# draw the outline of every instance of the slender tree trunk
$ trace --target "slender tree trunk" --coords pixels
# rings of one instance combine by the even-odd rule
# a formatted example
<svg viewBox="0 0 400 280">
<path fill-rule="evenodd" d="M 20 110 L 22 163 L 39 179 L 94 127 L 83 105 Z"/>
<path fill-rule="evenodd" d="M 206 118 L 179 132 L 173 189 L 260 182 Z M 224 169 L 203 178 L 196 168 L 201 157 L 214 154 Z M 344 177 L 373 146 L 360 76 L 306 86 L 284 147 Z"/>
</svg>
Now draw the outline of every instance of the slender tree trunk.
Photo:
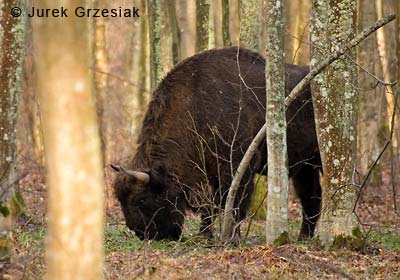
<svg viewBox="0 0 400 280">
<path fill-rule="evenodd" d="M 358 64 L 362 65 L 369 73 L 359 68 L 358 77 L 358 82 L 362 90 L 359 96 L 358 138 L 357 139 L 358 167 L 361 174 L 365 176 L 373 162 L 378 156 L 380 152 L 378 133 L 381 129 L 380 117 L 381 97 L 376 87 L 376 80 L 368 74 L 374 72 L 376 76 L 381 76 L 381 71 L 377 67 L 380 63 L 379 57 L 376 53 L 377 46 L 375 36 L 371 36 L 359 45 L 357 49 L 357 58 Z M 377 19 L 376 10 L 374 1 L 366 0 L 359 0 L 359 32 L 369 24 Z M 370 180 L 370 184 L 377 186 L 381 184 L 381 175 L 380 164 L 378 163 Z"/>
<path fill-rule="evenodd" d="M 394 161 L 392 169 L 392 179 L 394 206 L 394 210 L 398 212 L 398 205 L 396 200 L 399 196 L 399 192 L 400 180 L 399 176 L 394 175 L 400 173 L 400 145 L 398 144 L 396 148 L 397 149 L 393 149 L 395 157 L 394 156 Z M 395 30 L 396 34 L 396 46 L 397 68 L 397 81 L 400 77 L 400 17 L 399 19 L 400 11 L 400 1 L 395 1 L 396 5 L 395 10 L 398 16 L 397 18 L 397 22 Z M 397 139 L 398 143 L 400 142 L 400 129 L 399 131 L 400 123 L 400 118 L 397 117 L 397 124 L 394 125 L 397 127 Z M 400 111 L 399 107 L 400 105 L 400 101 L 398 97 L 397 99 L 396 107 L 397 109 L 396 113 L 399 117 Z M 397 95 L 400 91 L 397 87 Z"/>
<path fill-rule="evenodd" d="M 223 35 L 223 11 L 222 0 L 213 0 L 212 5 L 213 16 L 214 26 L 214 43 L 216 48 L 220 48 L 224 46 Z"/>
<path fill-rule="evenodd" d="M 168 0 L 160 0 L 161 10 L 160 8 L 161 15 L 160 13 L 161 29 L 160 37 L 161 51 L 161 56 L 163 76 L 165 76 L 174 65 L 173 58 L 173 33 L 171 23 L 172 19 L 171 18 L 170 12 L 168 8 Z"/>
<path fill-rule="evenodd" d="M 176 5 L 176 12 L 180 34 L 180 40 L 181 44 L 180 46 L 181 60 L 191 56 L 195 54 L 196 50 L 196 4 L 195 0 L 177 0 Z"/>
<path fill-rule="evenodd" d="M 389 60 L 387 50 L 388 46 L 384 27 L 381 29 L 377 30 L 376 36 L 378 48 L 382 69 L 383 77 L 385 82 L 389 83 L 393 82 L 389 64 Z M 387 105 L 386 112 L 386 124 L 389 129 L 391 129 L 391 121 L 395 105 L 394 91 L 391 85 L 387 85 L 385 88 L 385 96 Z M 375 0 L 376 7 L 376 11 L 378 19 L 383 17 L 383 0 Z M 395 131 L 392 141 L 392 146 L 395 150 L 398 145 L 397 140 L 397 131 Z M 397 118 L 396 116 L 395 123 L 398 123 Z"/>
<path fill-rule="evenodd" d="M 161 17 L 160 19 L 161 11 L 161 5 L 160 0 L 147 0 L 148 20 L 149 32 L 150 56 L 150 60 L 151 92 L 155 89 L 159 81 L 161 80 L 163 71 L 162 66 L 162 62 L 161 41 Z"/>
<path fill-rule="evenodd" d="M 94 83 L 96 98 L 96 107 L 97 117 L 99 124 L 99 132 L 101 143 L 103 159 L 103 162 L 108 162 L 108 159 L 106 149 L 106 138 L 104 134 L 106 133 L 106 119 L 104 115 L 108 84 L 106 83 L 108 82 L 106 74 L 104 74 L 108 72 L 108 61 L 106 45 L 106 19 L 103 17 L 98 17 L 93 19 L 93 52 L 94 68 L 93 72 L 94 76 Z M 101 4 L 99 0 L 94 0 L 93 6 L 96 8 L 105 8 L 105 2 L 101 2 Z"/>
<path fill-rule="evenodd" d="M 25 16 L 13 17 L 10 12 L 13 7 L 20 7 L 23 11 L 25 8 L 23 0 L 16 1 L 6 1 L 1 5 L 0 32 L 1 36 L 0 49 L 0 263 L 9 259 L 11 252 L 12 243 L 11 230 L 16 218 L 20 211 L 19 206 L 22 206 L 22 201 L 18 189 L 17 158 L 17 123 L 19 99 L 21 88 L 21 83 L 24 53 L 25 21 Z"/>
<path fill-rule="evenodd" d="M 150 88 L 150 70 L 149 55 L 150 51 L 149 36 L 148 21 L 148 17 L 142 16 L 140 25 L 141 23 L 140 34 L 141 32 L 140 41 L 140 55 L 138 81 L 139 84 L 138 101 L 140 107 L 143 108 L 146 103 L 146 96 L 149 96 Z M 148 13 L 147 8 L 147 0 L 141 0 L 141 6 L 146 15 Z"/>
<path fill-rule="evenodd" d="M 261 51 L 260 43 L 260 39 L 262 27 L 262 16 L 260 11 L 262 11 L 259 5 L 259 0 L 251 0 L 247 1 L 245 0 L 241 0 L 240 5 L 240 45 L 246 48 L 248 48 L 257 52 Z"/>
<path fill-rule="evenodd" d="M 358 225 L 353 209 L 356 197 L 356 188 L 352 183 L 353 170 L 355 165 L 356 127 L 358 104 L 357 93 L 355 89 L 356 75 L 355 65 L 346 60 L 338 60 L 317 76 L 311 84 L 312 88 L 317 133 L 323 167 L 324 177 L 321 181 L 323 191 L 322 203 L 323 207 L 318 230 L 318 238 L 324 246 L 332 246 L 340 236 L 346 238 L 352 236 L 352 232 Z M 350 0 L 345 2 L 338 0 L 331 1 L 327 0 L 314 0 L 313 12 L 310 25 L 312 56 L 311 70 L 329 54 L 334 51 L 341 45 L 354 37 L 355 31 L 355 25 L 356 1 Z M 354 59 L 354 51 L 346 53 Z"/>
<path fill-rule="evenodd" d="M 196 26 L 196 32 L 197 36 L 196 41 L 196 51 L 199 52 L 203 51 L 208 49 L 209 43 L 209 24 L 210 4 L 210 0 L 200 0 L 196 1 L 196 12 L 197 14 L 196 19 L 197 17 Z"/>
<path fill-rule="evenodd" d="M 38 19 L 34 22 L 35 42 L 38 88 L 41 96 L 41 107 L 45 130 L 46 162 L 49 188 L 47 258 L 47 279 L 103 279 L 103 180 L 99 138 L 97 132 L 95 102 L 92 92 L 92 81 L 90 72 L 91 50 L 88 38 L 89 19 L 85 18 L 77 18 L 72 16 L 61 21 L 56 18 Z M 55 8 L 60 4 L 52 0 L 43 0 L 37 3 L 37 8 Z M 77 5 L 85 6 L 85 1 L 65 0 L 63 6 L 72 11 Z"/>
<path fill-rule="evenodd" d="M 230 21 L 230 15 L 229 4 L 229 0 L 222 0 L 222 24 L 223 40 L 224 46 L 228 46 L 232 45 L 232 44 L 229 31 Z"/>
<path fill-rule="evenodd" d="M 286 15 L 287 20 L 288 32 L 287 36 L 288 42 L 286 49 L 287 49 L 287 62 L 295 64 L 309 64 L 309 41 L 308 43 L 309 36 L 308 27 L 311 9 L 311 0 L 295 1 L 287 0 L 283 3 L 287 3 L 288 7 Z"/>
<path fill-rule="evenodd" d="M 258 0 L 250 0 L 252 1 L 240 0 L 240 29 L 239 33 L 240 37 L 240 46 L 248 48 L 258 52 L 262 51 L 260 45 L 262 25 L 266 22 L 268 18 L 268 14 L 262 16 L 263 7 L 268 5 L 267 1 L 263 4 Z M 250 209 L 259 209 L 258 213 L 253 218 L 265 219 L 266 217 L 261 214 L 266 211 L 259 205 L 264 204 L 266 188 L 267 186 L 263 182 L 262 180 L 254 186 L 255 190 L 252 196 Z M 266 43 L 267 47 L 263 48 L 266 55 L 269 47 Z M 266 24 L 264 24 L 266 29 L 268 28 Z"/>
<path fill-rule="evenodd" d="M 386 126 L 390 131 L 393 130 L 392 140 L 391 138 L 390 156 L 391 170 L 392 176 L 391 180 L 393 192 L 396 193 L 396 185 L 398 181 L 399 167 L 398 168 L 400 154 L 399 150 L 400 132 L 399 128 L 400 124 L 399 111 L 399 107 L 398 108 L 392 125 L 392 119 L 394 112 L 396 109 L 396 92 L 393 87 L 394 86 L 388 84 L 384 88 L 386 104 Z M 388 40 L 386 34 L 399 30 L 392 30 L 388 27 L 387 29 L 382 29 L 378 30 L 376 36 L 379 56 L 380 58 L 384 83 L 393 83 L 393 77 L 398 69 L 396 69 L 396 65 L 391 64 L 389 60 L 389 56 L 394 56 L 393 49 L 391 43 L 396 43 L 398 35 L 396 36 L 396 40 Z M 375 0 L 377 17 L 383 17 L 384 1 L 380 0 Z M 394 206 L 396 207 L 395 198 L 394 194 Z M 398 101 L 400 99 L 397 99 L 397 106 L 399 106 Z"/>
<path fill-rule="evenodd" d="M 266 57 L 267 62 L 265 71 L 266 81 L 266 98 L 267 102 L 266 111 L 266 136 L 268 155 L 268 182 L 267 205 L 266 234 L 266 240 L 269 244 L 276 242 L 280 243 L 288 241 L 288 165 L 286 134 L 285 99 L 285 87 L 284 30 L 282 1 L 278 0 L 269 0 L 266 6 L 267 26 L 268 31 L 266 49 L 267 56 Z"/>
<path fill-rule="evenodd" d="M 140 90 L 140 76 L 138 70 L 140 66 L 141 60 L 141 45 L 140 41 L 141 37 L 141 30 L 142 26 L 139 20 L 135 20 L 133 23 L 133 29 L 132 41 L 130 42 L 132 51 L 132 61 L 130 69 L 130 73 L 129 77 L 133 84 L 131 94 L 129 94 L 129 104 L 131 104 L 128 110 L 131 112 L 130 124 L 130 131 L 132 139 L 135 143 L 140 132 L 142 120 L 143 108 L 142 99 L 141 95 L 144 94 L 138 90 Z M 170 52 L 166 54 L 171 58 L 171 63 L 168 67 L 172 67 L 172 47 L 169 48 Z M 140 11 L 144 11 L 143 7 L 139 6 Z M 169 71 L 170 68 L 168 68 L 163 71 Z M 145 18 L 145 16 L 142 17 Z"/>
<path fill-rule="evenodd" d="M 229 36 L 231 40 L 232 45 L 237 46 L 240 44 L 240 4 L 239 0 L 229 0 Z"/>
</svg>

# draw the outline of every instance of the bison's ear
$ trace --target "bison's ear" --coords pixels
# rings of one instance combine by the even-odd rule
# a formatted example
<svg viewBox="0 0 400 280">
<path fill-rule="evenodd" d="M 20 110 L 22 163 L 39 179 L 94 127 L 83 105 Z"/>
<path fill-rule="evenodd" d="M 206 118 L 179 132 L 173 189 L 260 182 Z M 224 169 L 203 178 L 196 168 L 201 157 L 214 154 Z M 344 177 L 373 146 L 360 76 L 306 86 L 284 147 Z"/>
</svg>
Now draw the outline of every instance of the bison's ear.
<svg viewBox="0 0 400 280">
<path fill-rule="evenodd" d="M 166 181 L 167 169 L 164 163 L 159 161 L 154 163 L 152 168 L 150 172 L 150 185 L 153 190 L 157 191 L 161 191 L 165 188 L 166 184 Z"/>
</svg>

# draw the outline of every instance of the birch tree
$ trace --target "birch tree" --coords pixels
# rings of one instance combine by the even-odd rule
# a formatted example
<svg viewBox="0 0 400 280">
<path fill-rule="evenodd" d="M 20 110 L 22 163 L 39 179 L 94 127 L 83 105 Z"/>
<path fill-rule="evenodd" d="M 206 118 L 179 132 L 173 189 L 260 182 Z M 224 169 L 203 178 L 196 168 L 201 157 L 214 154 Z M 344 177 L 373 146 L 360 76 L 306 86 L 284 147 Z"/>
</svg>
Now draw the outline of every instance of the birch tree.
<svg viewBox="0 0 400 280">
<path fill-rule="evenodd" d="M 322 203 L 323 207 L 318 230 L 318 237 L 324 246 L 332 246 L 338 238 L 351 236 L 353 231 L 358 225 L 353 209 L 356 197 L 356 189 L 352 181 L 353 171 L 355 162 L 357 106 L 357 93 L 355 89 L 356 68 L 354 64 L 347 60 L 338 60 L 317 76 L 311 83 L 318 140 L 323 166 L 324 177 L 321 183 L 323 192 Z M 356 0 L 341 1 L 314 0 L 310 28 L 311 40 L 311 70 L 326 58 L 327 54 L 332 53 L 355 36 Z M 350 51 L 346 54 L 354 59 L 355 51 Z"/>
<path fill-rule="evenodd" d="M 44 124 L 48 192 L 48 200 L 47 279 L 103 279 L 103 181 L 100 145 L 96 121 L 95 104 L 92 92 L 92 81 L 90 72 L 91 50 L 88 38 L 89 19 L 85 18 L 70 17 L 63 20 L 49 17 L 45 19 L 35 18 L 34 25 L 37 74 L 42 114 Z M 77 5 L 85 6 L 85 0 L 64 0 L 62 6 L 72 11 Z M 58 3 L 51 0 L 44 0 L 37 3 L 37 8 L 56 8 Z"/>
<path fill-rule="evenodd" d="M 281 0 L 269 0 L 266 6 L 267 41 L 266 48 L 266 68 L 265 72 L 266 80 L 266 98 L 267 102 L 266 107 L 266 136 L 268 156 L 268 181 L 267 204 L 266 235 L 266 243 L 285 242 L 282 238 L 287 239 L 288 233 L 288 164 L 286 136 L 285 97 L 285 85 L 284 42 L 283 5 Z"/>
<path fill-rule="evenodd" d="M 18 214 L 22 201 L 18 189 L 17 158 L 17 135 L 16 126 L 18 114 L 18 105 L 21 88 L 21 82 L 24 52 L 25 20 L 25 16 L 17 17 L 13 17 L 10 12 L 13 7 L 18 7 L 24 10 L 24 1 L 20 0 L 14 1 L 3 1 L 0 5 L 2 15 L 0 19 L 0 262 L 4 261 L 9 259 L 12 241 L 11 234 L 11 228 Z"/>
</svg>

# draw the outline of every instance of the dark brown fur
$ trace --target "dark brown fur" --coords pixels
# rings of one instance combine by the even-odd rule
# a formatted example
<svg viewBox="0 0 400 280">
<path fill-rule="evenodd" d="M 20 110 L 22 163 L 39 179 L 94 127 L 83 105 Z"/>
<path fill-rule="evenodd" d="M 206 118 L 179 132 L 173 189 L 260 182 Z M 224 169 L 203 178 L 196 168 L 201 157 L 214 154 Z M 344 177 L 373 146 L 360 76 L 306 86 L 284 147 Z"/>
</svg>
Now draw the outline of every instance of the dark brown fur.
<svg viewBox="0 0 400 280">
<path fill-rule="evenodd" d="M 231 182 L 232 176 L 251 141 L 263 124 L 265 117 L 265 79 L 264 74 L 265 60 L 257 54 L 248 50 L 232 47 L 223 49 L 207 51 L 187 59 L 176 66 L 163 80 L 154 93 L 144 120 L 135 155 L 125 166 L 130 169 L 145 172 L 150 175 L 150 182 L 145 186 L 138 184 L 135 179 L 123 173 L 118 173 L 114 183 L 116 195 L 121 204 L 127 224 L 140 238 L 179 238 L 186 210 L 190 210 L 201 213 L 202 219 L 201 232 L 209 233 L 213 214 L 223 207 L 226 194 Z M 320 164 L 310 92 L 309 90 L 290 106 L 287 112 L 288 128 L 288 149 L 290 173 L 304 210 L 301 237 L 311 237 L 319 214 L 321 189 L 319 183 L 319 168 Z M 242 180 L 242 185 L 235 205 L 239 208 L 237 220 L 243 219 L 248 208 L 253 187 L 254 173 L 265 173 L 267 155 L 265 143 L 253 158 L 249 167 Z M 287 65 L 287 91 L 291 90 L 308 72 L 308 68 L 291 65 Z"/>
</svg>

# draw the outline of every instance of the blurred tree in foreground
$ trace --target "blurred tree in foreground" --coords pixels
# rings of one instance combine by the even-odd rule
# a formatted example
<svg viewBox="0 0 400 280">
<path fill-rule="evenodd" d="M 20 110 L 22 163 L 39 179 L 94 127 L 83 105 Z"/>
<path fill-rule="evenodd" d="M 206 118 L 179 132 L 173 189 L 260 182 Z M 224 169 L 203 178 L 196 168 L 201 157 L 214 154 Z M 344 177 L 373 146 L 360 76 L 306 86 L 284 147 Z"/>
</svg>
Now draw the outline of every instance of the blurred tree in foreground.
<svg viewBox="0 0 400 280">
<path fill-rule="evenodd" d="M 47 267 L 48 279 L 101 279 L 103 272 L 103 181 L 101 158 L 100 143 L 97 127 L 94 98 L 92 94 L 92 77 L 90 73 L 91 49 L 89 42 L 89 19 L 70 17 L 61 21 L 57 18 L 35 19 L 34 24 L 36 54 L 35 58 L 44 127 L 47 175 L 49 194 L 48 214 Z M 62 3 L 65 8 L 73 10 L 76 5 L 85 6 L 85 1 L 67 0 Z M 51 0 L 44 0 L 37 3 L 39 8 L 54 8 L 59 4 Z"/>
<path fill-rule="evenodd" d="M 0 263 L 9 259 L 12 240 L 11 235 L 11 228 L 15 221 L 23 206 L 23 202 L 18 187 L 17 158 L 17 131 L 16 126 L 18 115 L 19 98 L 20 94 L 24 52 L 25 20 L 25 16 L 17 17 L 13 17 L 10 12 L 13 7 L 17 7 L 24 8 L 24 1 L 20 0 L 0 2 L 0 7 L 2 16 L 0 19 Z"/>
</svg>

